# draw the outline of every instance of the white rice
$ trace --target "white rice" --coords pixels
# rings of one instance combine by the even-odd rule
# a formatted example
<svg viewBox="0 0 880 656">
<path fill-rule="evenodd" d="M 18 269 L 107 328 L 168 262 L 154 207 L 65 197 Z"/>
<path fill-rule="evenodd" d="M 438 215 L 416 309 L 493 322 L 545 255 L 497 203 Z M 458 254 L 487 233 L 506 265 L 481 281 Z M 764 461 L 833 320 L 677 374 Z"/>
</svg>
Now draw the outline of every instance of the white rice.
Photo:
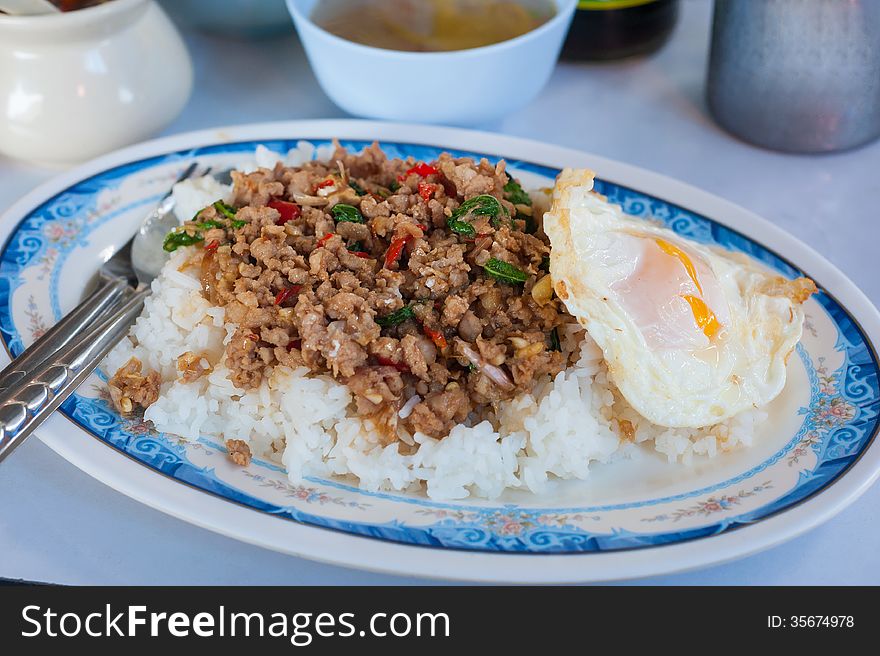
<svg viewBox="0 0 880 656">
<path fill-rule="evenodd" d="M 159 398 L 144 414 L 158 430 L 196 441 L 201 436 L 218 440 L 239 439 L 248 442 L 255 457 L 283 464 L 294 483 L 308 476 L 355 476 L 360 487 L 370 490 L 424 491 L 433 499 L 456 499 L 472 496 L 495 498 L 508 488 L 522 488 L 541 493 L 552 479 L 587 479 L 591 464 L 626 455 L 634 447 L 620 437 L 619 421 L 630 420 L 635 430 L 634 443 L 652 447 L 671 461 L 690 462 L 694 456 L 711 457 L 752 441 L 754 426 L 767 416 L 761 409 L 743 413 L 723 424 L 703 429 L 671 429 L 651 424 L 627 406 L 608 379 L 599 348 L 574 325 L 562 334 L 563 349 L 581 351 L 577 364 L 503 406 L 496 417 L 473 426 L 458 425 L 442 441 L 420 434 L 402 436 L 403 440 L 419 447 L 413 454 L 400 454 L 397 444 L 382 447 L 370 422 L 356 417 L 348 388 L 327 375 L 311 375 L 307 369 L 277 366 L 259 388 L 244 393 L 229 382 L 224 349 L 236 327 L 224 321 L 224 308 L 212 306 L 202 296 L 196 271 L 179 269 L 188 255 L 183 248 L 174 254 L 152 286 L 153 292 L 128 336 L 107 357 L 102 368 L 110 375 L 134 356 L 163 377 Z M 199 209 L 229 193 L 228 187 L 196 179 L 175 186 L 174 194 L 181 219 L 192 217 Z M 203 356 L 213 371 L 190 384 L 178 380 L 177 357 L 189 351 Z M 305 143 L 282 158 L 263 148 L 254 155 L 258 165 L 271 166 L 282 160 L 292 166 L 312 157 L 313 148 Z M 419 399 L 408 399 L 399 414 L 404 418 Z"/>
<path fill-rule="evenodd" d="M 582 340 L 577 364 L 502 407 L 494 426 L 487 420 L 473 426 L 458 425 L 441 441 L 419 434 L 410 437 L 420 448 L 412 455 L 400 454 L 396 443 L 382 448 L 370 424 L 354 415 L 349 389 L 329 376 L 311 375 L 307 369 L 278 366 L 257 389 L 244 393 L 229 382 L 223 348 L 236 327 L 224 321 L 224 308 L 211 306 L 203 297 L 194 270 L 178 270 L 188 255 L 182 250 L 175 253 L 153 285 L 153 292 L 129 335 L 108 355 L 103 368 L 110 374 L 136 356 L 148 370 L 158 371 L 163 379 L 159 398 L 144 414 L 158 430 L 193 440 L 202 437 L 246 440 L 256 457 L 282 463 L 295 483 L 307 476 L 355 476 L 362 488 L 373 490 L 417 490 L 422 487 L 434 499 L 456 499 L 471 495 L 495 498 L 507 488 L 524 488 L 541 493 L 551 479 L 587 478 L 591 462 L 606 462 L 627 447 L 618 436 L 617 421 L 627 419 L 634 424 L 636 443 L 650 443 L 671 461 L 688 461 L 696 455 L 711 457 L 752 440 L 754 424 L 765 416 L 761 411 L 748 412 L 707 430 L 668 429 L 650 424 L 625 404 L 609 382 L 598 347 L 586 336 Z M 187 384 L 178 379 L 177 358 L 188 351 L 202 355 L 213 369 L 208 375 Z M 402 414 L 418 401 L 417 396 L 404 405 Z"/>
<path fill-rule="evenodd" d="M 174 212 L 182 222 L 190 219 L 199 211 L 216 200 L 227 200 L 232 190 L 231 185 L 223 185 L 210 175 L 198 178 L 192 178 L 177 184 L 173 187 Z M 261 145 L 257 146 L 252 161 L 236 164 L 236 169 L 246 173 L 254 171 L 259 167 L 272 169 L 279 161 L 288 166 L 297 166 L 316 157 L 326 159 L 332 155 L 332 145 L 317 147 L 307 141 L 301 141 L 284 156 Z"/>
</svg>

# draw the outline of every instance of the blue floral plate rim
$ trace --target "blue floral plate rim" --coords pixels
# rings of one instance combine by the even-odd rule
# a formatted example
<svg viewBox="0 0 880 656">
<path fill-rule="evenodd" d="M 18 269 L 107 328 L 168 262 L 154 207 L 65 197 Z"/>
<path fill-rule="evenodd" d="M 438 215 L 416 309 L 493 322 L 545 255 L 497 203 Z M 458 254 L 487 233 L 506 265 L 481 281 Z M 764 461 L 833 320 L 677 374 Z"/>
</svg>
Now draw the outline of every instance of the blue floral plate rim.
<svg viewBox="0 0 880 656">
<path fill-rule="evenodd" d="M 664 200 L 671 196 L 652 193 L 641 186 L 629 183 L 629 186 L 639 189 L 658 201 L 662 200 L 667 205 L 682 209 L 695 206 L 682 201 L 681 191 L 691 191 L 692 195 L 709 197 L 708 195 L 673 181 L 614 162 L 605 161 L 598 157 L 532 142 L 493 135 L 438 128 L 426 128 L 422 126 L 408 126 L 355 121 L 321 121 L 302 123 L 272 124 L 239 128 L 229 128 L 216 131 L 205 131 L 146 143 L 106 157 L 65 176 L 60 180 L 35 191 L 7 212 L 7 216 L 27 212 L 27 206 L 34 207 L 33 198 L 41 198 L 44 203 L 52 197 L 46 194 L 47 189 L 54 189 L 56 193 L 61 193 L 64 189 L 65 178 L 70 178 L 71 182 L 83 179 L 83 171 L 87 169 L 90 175 L 100 174 L 101 170 L 108 170 L 114 166 L 132 165 L 160 155 L 174 156 L 171 150 L 185 151 L 192 148 L 216 146 L 220 148 L 231 146 L 231 139 L 240 142 L 289 140 L 293 134 L 297 138 L 322 140 L 332 136 L 338 136 L 358 140 L 377 138 L 381 141 L 391 140 L 400 144 L 408 143 L 423 146 L 429 143 L 438 143 L 449 144 L 438 148 L 451 149 L 462 149 L 454 144 L 455 140 L 461 143 L 466 151 L 484 153 L 504 153 L 504 157 L 511 160 L 511 154 L 517 152 L 546 150 L 550 152 L 548 159 L 567 163 L 573 159 L 587 160 L 602 173 L 611 173 L 602 177 L 617 180 L 641 176 L 651 178 L 654 184 L 670 185 L 674 193 L 674 200 Z M 832 482 L 793 504 L 779 509 L 762 517 L 761 522 L 769 521 L 784 511 L 794 510 L 813 501 L 820 491 L 824 495 L 860 464 L 864 465 L 863 458 L 869 451 L 869 447 L 876 433 L 876 424 L 870 438 L 852 461 L 834 477 Z M 812 267 L 796 267 L 793 263 L 801 258 L 792 257 L 758 239 L 749 236 L 741 230 L 728 228 L 723 222 L 719 222 L 713 218 L 715 223 L 749 241 L 755 241 L 778 258 L 780 262 L 793 269 L 804 270 L 809 276 L 812 272 Z M 855 328 L 864 338 L 864 342 L 870 351 L 872 360 L 876 363 L 877 355 L 873 345 L 863 324 L 826 285 L 824 289 L 828 294 L 831 303 L 838 306 L 848 315 Z M 844 282 L 853 287 L 842 275 L 816 255 L 815 261 L 820 267 L 834 273 L 842 280 L 833 282 Z M 865 298 L 859 299 L 856 293 L 856 299 L 863 301 L 864 310 L 869 313 L 872 323 L 876 324 L 876 311 Z M 718 199 L 714 199 L 739 213 L 748 214 L 744 211 Z M 541 560 L 559 558 L 558 554 L 545 554 Z M 419 133 L 418 138 L 409 140 L 404 138 L 408 132 L 412 134 Z M 436 138 L 430 141 L 425 138 L 425 132 L 435 134 Z M 874 462 L 869 463 L 874 469 L 871 474 L 872 480 L 876 475 L 876 467 Z M 548 161 L 529 155 L 529 161 Z M 53 437 L 47 440 L 53 448 L 57 446 Z M 589 554 L 593 559 L 604 554 L 593 552 Z M 132 455 L 121 452 L 134 462 L 138 462 Z M 553 576 L 546 572 L 547 577 L 541 580 L 554 580 Z M 773 229 L 764 223 L 763 228 L 772 233 Z M 823 275 L 817 275 L 818 282 L 825 282 Z M 594 574 L 587 576 L 592 579 L 603 578 Z M 400 571 L 400 566 L 389 567 L 393 571 Z M 650 547 L 639 546 L 639 550 L 650 550 Z M 783 236 L 783 240 L 795 241 L 791 237 Z M 346 563 L 363 567 L 365 563 Z M 717 538 L 705 538 L 701 541 L 717 540 Z M 670 571 L 669 565 L 659 571 Z M 848 289 L 846 293 L 852 295 L 854 289 Z M 139 159 L 133 158 L 135 154 L 142 155 Z M 318 554 L 299 554 L 315 557 Z M 9 225 L 8 217 L 2 225 Z M 570 580 L 571 577 L 564 577 L 559 580 Z M 8 235 L 4 235 L 4 241 L 8 242 Z M 502 551 L 486 556 L 506 553 Z M 476 147 L 481 140 L 485 144 Z M 699 210 L 687 210 L 700 214 Z M 561 159 L 567 156 L 574 156 L 569 159 Z M 441 576 L 443 572 L 432 572 Z M 218 138 L 218 134 L 222 134 L 224 138 Z M 746 525 L 750 529 L 756 525 Z M 280 550 L 290 550 L 282 546 Z M 8 244 L 4 245 L 4 253 Z M 513 168 L 517 168 L 518 161 Z M 65 451 L 64 447 L 58 450 Z M 663 550 L 669 550 L 668 546 Z"/>
</svg>

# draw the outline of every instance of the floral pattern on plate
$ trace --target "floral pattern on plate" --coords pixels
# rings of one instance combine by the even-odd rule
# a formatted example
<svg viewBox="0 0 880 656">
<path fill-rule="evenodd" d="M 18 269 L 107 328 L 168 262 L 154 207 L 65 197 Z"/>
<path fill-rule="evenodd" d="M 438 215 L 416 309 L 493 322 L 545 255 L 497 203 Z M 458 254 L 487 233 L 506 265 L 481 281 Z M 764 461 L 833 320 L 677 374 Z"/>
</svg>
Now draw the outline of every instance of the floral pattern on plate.
<svg viewBox="0 0 880 656">
<path fill-rule="evenodd" d="M 96 374 L 60 410 L 82 429 L 157 472 L 220 497 L 286 519 L 363 536 L 427 546 L 494 551 L 561 553 L 621 550 L 673 543 L 717 534 L 791 508 L 836 481 L 869 445 L 877 430 L 879 394 L 876 356 L 858 326 L 836 300 L 823 292 L 809 301 L 804 340 L 790 361 L 790 386 L 750 453 L 724 455 L 720 467 L 707 474 L 678 465 L 660 465 L 645 456 L 643 462 L 619 465 L 632 484 L 614 486 L 605 470 L 605 483 L 562 484 L 552 494 L 540 496 L 514 493 L 494 503 L 475 499 L 441 504 L 420 494 L 360 491 L 351 481 L 314 479 L 292 484 L 276 464 L 256 460 L 244 470 L 229 463 L 222 447 L 207 439 L 191 442 L 158 433 L 141 420 L 121 417 L 110 406 L 104 381 Z M 21 221 L 5 245 L 0 260 L 0 332 L 10 353 L 18 354 L 75 303 L 97 259 L 122 242 L 193 157 L 222 169 L 248 158 L 258 142 L 279 153 L 297 146 L 297 140 L 225 143 L 143 159 L 88 178 L 43 203 Z M 791 264 L 744 235 L 684 208 L 609 181 L 597 180 L 597 189 L 632 214 L 657 219 L 685 236 L 749 254 L 785 276 L 800 274 Z M 507 160 L 528 187 L 549 186 L 558 169 L 519 160 Z M 444 149 L 424 145 L 382 142 L 388 154 L 431 160 Z M 663 483 L 652 488 L 641 487 L 643 466 Z M 497 157 L 453 149 L 455 156 Z M 367 142 L 344 140 L 343 145 L 358 150 Z"/>
</svg>

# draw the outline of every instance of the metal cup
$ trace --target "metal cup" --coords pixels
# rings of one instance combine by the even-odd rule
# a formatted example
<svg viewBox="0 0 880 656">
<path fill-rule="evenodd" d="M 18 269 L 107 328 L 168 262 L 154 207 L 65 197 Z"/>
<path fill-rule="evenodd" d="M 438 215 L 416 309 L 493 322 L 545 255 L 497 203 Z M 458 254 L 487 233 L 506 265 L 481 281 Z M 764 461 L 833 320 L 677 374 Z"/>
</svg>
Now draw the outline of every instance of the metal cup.
<svg viewBox="0 0 880 656">
<path fill-rule="evenodd" d="M 830 152 L 862 145 L 880 136 L 880 0 L 716 0 L 707 88 L 708 106 L 715 119 L 722 127 L 745 140 L 773 149 L 792 152 Z"/>
</svg>

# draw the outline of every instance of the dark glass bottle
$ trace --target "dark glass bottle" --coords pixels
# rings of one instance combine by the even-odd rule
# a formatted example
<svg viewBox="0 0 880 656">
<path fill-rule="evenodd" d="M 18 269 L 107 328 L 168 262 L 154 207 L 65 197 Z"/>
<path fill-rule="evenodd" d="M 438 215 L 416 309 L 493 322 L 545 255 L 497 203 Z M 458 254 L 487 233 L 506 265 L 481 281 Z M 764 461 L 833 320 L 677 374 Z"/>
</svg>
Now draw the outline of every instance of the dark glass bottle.
<svg viewBox="0 0 880 656">
<path fill-rule="evenodd" d="M 653 52 L 665 43 L 672 31 L 678 16 L 678 0 L 580 0 L 562 52 L 564 59 L 597 61 L 616 59 Z"/>
</svg>

